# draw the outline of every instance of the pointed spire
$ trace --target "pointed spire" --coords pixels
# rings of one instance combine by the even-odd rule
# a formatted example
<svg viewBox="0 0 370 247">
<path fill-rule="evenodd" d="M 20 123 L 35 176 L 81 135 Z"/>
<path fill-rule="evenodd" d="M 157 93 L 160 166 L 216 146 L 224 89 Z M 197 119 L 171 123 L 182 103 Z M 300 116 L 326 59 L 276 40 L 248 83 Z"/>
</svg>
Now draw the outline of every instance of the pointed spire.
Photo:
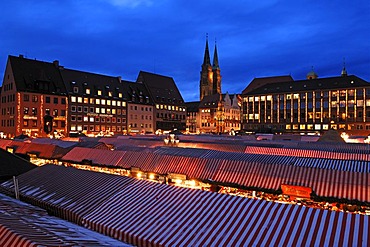
<svg viewBox="0 0 370 247">
<path fill-rule="evenodd" d="M 347 72 L 345 66 L 345 58 L 343 58 L 343 68 L 341 74 L 342 78 L 343 77 L 347 76 Z"/>
<path fill-rule="evenodd" d="M 216 40 L 215 41 L 215 47 L 214 51 L 213 64 L 213 68 L 219 68 L 218 55 L 217 51 L 217 47 Z"/>
<path fill-rule="evenodd" d="M 210 65 L 210 58 L 208 44 L 208 32 L 206 35 L 206 45 L 205 49 L 204 58 L 203 65 Z"/>
</svg>

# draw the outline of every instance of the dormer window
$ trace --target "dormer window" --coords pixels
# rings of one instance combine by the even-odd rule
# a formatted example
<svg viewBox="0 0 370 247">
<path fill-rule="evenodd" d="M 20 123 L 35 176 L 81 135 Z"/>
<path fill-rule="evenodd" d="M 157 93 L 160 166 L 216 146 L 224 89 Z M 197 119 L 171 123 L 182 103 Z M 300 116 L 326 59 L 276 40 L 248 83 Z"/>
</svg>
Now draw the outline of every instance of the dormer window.
<svg viewBox="0 0 370 247">
<path fill-rule="evenodd" d="M 97 92 L 100 97 L 102 94 L 102 90 L 98 90 Z"/>
<path fill-rule="evenodd" d="M 79 91 L 77 86 L 74 86 L 73 88 L 73 92 L 75 93 L 79 93 L 77 92 Z"/>
<path fill-rule="evenodd" d="M 109 97 L 113 97 L 113 93 L 110 91 L 109 90 L 108 95 Z"/>
<path fill-rule="evenodd" d="M 121 98 L 123 97 L 123 94 L 122 93 L 118 93 L 118 97 Z"/>
<path fill-rule="evenodd" d="M 90 94 L 90 89 L 88 88 L 86 88 L 85 92 L 86 94 Z"/>
</svg>

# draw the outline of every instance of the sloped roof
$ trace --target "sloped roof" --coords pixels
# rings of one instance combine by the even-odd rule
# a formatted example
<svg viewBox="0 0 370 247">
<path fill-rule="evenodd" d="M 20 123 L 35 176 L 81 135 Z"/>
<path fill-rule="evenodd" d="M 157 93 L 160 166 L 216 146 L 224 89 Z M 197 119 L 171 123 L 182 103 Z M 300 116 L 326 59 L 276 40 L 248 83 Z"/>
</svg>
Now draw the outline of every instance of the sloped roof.
<svg viewBox="0 0 370 247">
<path fill-rule="evenodd" d="M 69 69 L 64 69 L 60 71 L 65 84 L 67 90 L 69 94 L 74 94 L 74 87 L 78 87 L 78 91 L 77 95 L 85 95 L 86 88 L 90 88 L 90 95 L 98 96 L 98 90 L 102 90 L 102 94 L 100 97 L 104 98 L 108 97 L 108 92 L 113 92 L 113 98 L 118 98 L 118 93 L 122 93 L 124 98 L 128 96 L 125 93 L 121 84 L 120 77 L 116 77 L 105 75 L 87 72 Z"/>
<path fill-rule="evenodd" d="M 19 175 L 35 168 L 37 167 L 28 161 L 17 156 L 2 149 L 0 149 L 0 181 L 4 181 L 10 179 L 14 176 L 18 176 Z"/>
<path fill-rule="evenodd" d="M 199 105 L 199 108 L 216 108 L 218 107 L 218 103 L 222 100 L 223 100 L 223 98 L 221 94 L 215 93 L 217 94 L 215 94 L 204 96 Z"/>
<path fill-rule="evenodd" d="M 242 92 L 242 94 L 245 94 L 254 90 L 264 85 L 272 83 L 277 83 L 290 81 L 294 81 L 292 77 L 289 75 L 286 75 L 282 76 L 276 76 L 268 77 L 254 78 L 250 83 Z"/>
<path fill-rule="evenodd" d="M 127 101 L 131 103 L 133 103 L 151 105 L 153 104 L 153 102 L 149 92 L 145 86 L 144 84 L 135 82 L 125 81 L 122 80 L 122 86 L 127 95 Z"/>
<path fill-rule="evenodd" d="M 346 143 L 340 135 L 338 131 L 334 130 L 327 130 L 318 140 L 318 142 L 327 142 L 342 143 Z"/>
<path fill-rule="evenodd" d="M 178 88 L 173 78 L 171 77 L 160 75 L 142 71 L 140 71 L 138 77 L 136 81 L 138 83 L 143 83 L 147 88 L 152 97 L 154 103 L 158 103 L 175 105 L 184 106 L 184 101 Z"/>
<path fill-rule="evenodd" d="M 22 57 L 9 56 L 8 60 L 11 66 L 13 72 L 16 85 L 18 91 L 29 92 L 45 93 L 50 94 L 66 94 L 66 89 L 61 76 L 59 72 L 59 62 L 52 63 L 29 59 Z"/>
<path fill-rule="evenodd" d="M 192 102 L 186 102 L 185 104 L 187 108 L 187 112 L 198 112 L 199 110 L 200 101 L 196 101 Z"/>
<path fill-rule="evenodd" d="M 349 76 L 345 76 L 321 78 L 308 80 L 303 80 L 287 82 L 273 83 L 267 84 L 245 94 L 248 95 L 261 94 L 283 92 L 292 92 L 309 91 L 320 90 L 339 89 L 343 89 L 361 87 L 370 87 L 370 83 L 356 76 L 353 75 Z"/>
</svg>

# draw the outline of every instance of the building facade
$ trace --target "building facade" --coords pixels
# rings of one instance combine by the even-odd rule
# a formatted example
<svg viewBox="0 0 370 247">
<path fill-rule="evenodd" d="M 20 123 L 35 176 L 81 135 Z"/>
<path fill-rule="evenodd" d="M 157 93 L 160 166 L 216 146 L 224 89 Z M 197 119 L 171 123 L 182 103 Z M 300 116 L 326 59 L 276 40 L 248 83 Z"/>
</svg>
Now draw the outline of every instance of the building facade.
<svg viewBox="0 0 370 247">
<path fill-rule="evenodd" d="M 144 72 L 140 72 L 138 83 L 125 81 L 120 77 L 116 77 L 69 69 L 59 65 L 59 61 L 46 62 L 19 57 L 9 56 L 0 93 L 0 136 L 12 138 L 23 134 L 34 137 L 47 136 L 61 137 L 66 136 L 74 136 L 84 134 L 90 136 L 101 136 L 137 133 L 154 133 L 157 129 L 168 130 L 176 129 L 185 130 L 186 122 L 186 108 L 181 95 L 175 83 L 172 78 Z"/>
<path fill-rule="evenodd" d="M 10 138 L 24 134 L 35 137 L 40 136 L 46 136 L 50 134 L 57 135 L 65 135 L 67 132 L 67 110 L 68 100 L 64 84 L 59 72 L 57 62 L 49 63 L 33 60 L 26 59 L 22 56 L 17 57 L 13 56 L 9 56 L 4 75 L 3 84 L 1 92 L 1 100 L 0 131 L 5 136 Z"/>
<path fill-rule="evenodd" d="M 332 129 L 359 135 L 366 135 L 370 134 L 370 83 L 354 75 L 348 76 L 344 68 L 341 76 L 336 77 L 318 78 L 317 74 L 313 72 L 307 73 L 307 80 L 293 81 L 283 77 L 270 78 L 267 80 L 261 79 L 267 83 L 260 83 L 259 87 L 254 87 L 253 82 L 244 90 L 242 96 L 243 100 L 242 107 L 242 126 L 243 130 L 255 132 L 264 132 L 317 133 Z M 250 86 L 255 88 L 250 89 Z"/>
<path fill-rule="evenodd" d="M 186 131 L 189 133 L 200 133 L 199 125 L 200 121 L 199 109 L 200 101 L 196 101 L 194 102 L 186 102 L 187 111 L 186 126 Z"/>
<path fill-rule="evenodd" d="M 154 114 L 155 130 L 168 131 L 176 129 L 180 131 L 186 131 L 186 107 L 182 97 L 172 77 L 165 76 L 142 71 L 141 70 L 137 79 L 136 83 L 140 83 L 144 85 L 148 91 L 155 106 L 154 110 Z"/>
</svg>

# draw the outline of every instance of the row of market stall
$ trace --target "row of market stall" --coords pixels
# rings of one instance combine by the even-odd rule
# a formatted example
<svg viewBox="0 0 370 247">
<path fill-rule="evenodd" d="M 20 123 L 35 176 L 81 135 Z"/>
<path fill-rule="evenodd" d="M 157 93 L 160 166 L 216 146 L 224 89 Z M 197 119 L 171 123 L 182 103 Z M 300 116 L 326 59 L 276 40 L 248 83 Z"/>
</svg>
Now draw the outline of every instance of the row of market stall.
<svg viewBox="0 0 370 247">
<path fill-rule="evenodd" d="M 188 189 L 126 177 L 80 170 L 69 167 L 50 165 L 45 165 L 18 176 L 19 184 L 19 191 L 21 199 L 44 208 L 50 213 L 78 224 L 90 229 L 136 246 L 323 246 L 370 246 L 369 216 L 345 213 L 318 209 L 297 205 L 276 203 L 263 200 L 251 199 L 197 190 Z M 14 187 L 11 180 L 0 184 L 1 190 L 12 195 Z"/>
</svg>

